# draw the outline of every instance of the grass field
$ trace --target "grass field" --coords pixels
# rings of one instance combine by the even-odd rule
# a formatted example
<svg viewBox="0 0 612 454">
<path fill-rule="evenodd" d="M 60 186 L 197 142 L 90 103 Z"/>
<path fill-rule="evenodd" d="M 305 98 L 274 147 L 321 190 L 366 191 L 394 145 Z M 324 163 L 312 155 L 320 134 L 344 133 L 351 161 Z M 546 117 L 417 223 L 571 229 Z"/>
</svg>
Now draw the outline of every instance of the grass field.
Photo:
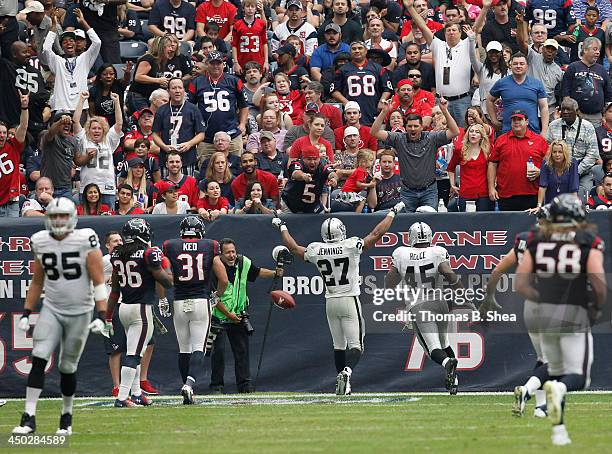
<svg viewBox="0 0 612 454">
<path fill-rule="evenodd" d="M 612 394 L 583 393 L 569 396 L 565 422 L 574 444 L 557 449 L 550 444 L 550 425 L 548 421 L 531 417 L 533 406 L 528 404 L 527 416 L 519 419 L 511 416 L 512 397 L 508 395 L 461 395 L 399 394 L 357 394 L 344 398 L 323 394 L 255 394 L 244 396 L 200 396 L 198 406 L 183 407 L 177 397 L 158 397 L 152 408 L 114 409 L 109 399 L 80 399 L 76 401 L 70 447 L 59 452 L 94 453 L 163 453 L 322 453 L 345 452 L 358 453 L 427 452 L 440 453 L 555 452 L 606 453 L 612 445 Z M 57 400 L 44 400 L 39 403 L 37 415 L 37 434 L 53 434 L 57 427 L 61 402 Z M 23 401 L 8 401 L 0 410 L 0 433 L 4 439 L 18 421 L 23 408 Z M 41 449 L 19 449 L 14 452 L 41 452 Z"/>
</svg>

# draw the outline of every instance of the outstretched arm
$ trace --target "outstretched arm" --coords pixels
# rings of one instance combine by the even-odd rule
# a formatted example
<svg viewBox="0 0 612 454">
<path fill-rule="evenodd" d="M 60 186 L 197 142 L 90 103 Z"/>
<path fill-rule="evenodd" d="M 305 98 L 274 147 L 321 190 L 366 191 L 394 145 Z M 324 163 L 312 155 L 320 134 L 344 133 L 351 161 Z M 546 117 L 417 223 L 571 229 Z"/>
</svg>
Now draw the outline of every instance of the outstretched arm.
<svg viewBox="0 0 612 454">
<path fill-rule="evenodd" d="M 363 249 L 365 250 L 371 247 L 387 232 L 391 225 L 397 213 L 402 212 L 405 206 L 403 202 L 400 202 L 394 206 L 380 223 L 364 238 L 364 242 Z"/>
<path fill-rule="evenodd" d="M 286 225 L 284 221 L 277 217 L 273 217 L 272 224 L 280 230 L 282 239 L 284 244 L 294 256 L 296 256 L 303 260 L 304 260 L 305 248 L 297 243 L 290 234 Z"/>
</svg>

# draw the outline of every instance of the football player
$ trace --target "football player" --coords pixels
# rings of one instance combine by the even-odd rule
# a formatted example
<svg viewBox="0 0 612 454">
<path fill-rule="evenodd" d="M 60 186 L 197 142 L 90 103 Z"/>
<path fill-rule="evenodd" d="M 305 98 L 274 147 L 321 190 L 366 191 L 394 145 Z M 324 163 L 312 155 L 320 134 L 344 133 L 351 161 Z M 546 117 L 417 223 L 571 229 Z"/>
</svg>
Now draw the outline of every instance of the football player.
<svg viewBox="0 0 612 454">
<path fill-rule="evenodd" d="M 407 285 L 420 291 L 428 289 L 441 289 L 443 284 L 442 277 L 455 289 L 461 287 L 460 277 L 451 269 L 449 255 L 445 248 L 432 245 L 433 234 L 429 225 L 423 222 L 418 222 L 411 225 L 409 229 L 409 247 L 398 247 L 393 253 L 392 264 L 385 278 L 385 288 L 394 288 L 402 281 Z M 408 301 L 410 313 L 414 314 L 413 328 L 419 342 L 431 359 L 442 366 L 446 372 L 445 385 L 451 394 L 456 394 L 458 390 L 458 380 L 456 372 L 458 361 L 448 339 L 448 324 L 447 320 L 439 321 L 432 321 L 428 319 L 428 314 L 444 315 L 449 313 L 449 307 L 448 302 L 440 298 L 429 299 L 426 293 L 418 293 L 415 299 Z"/>
<path fill-rule="evenodd" d="M 76 385 L 76 369 L 90 331 L 99 334 L 105 329 L 107 291 L 104 282 L 102 256 L 97 235 L 92 229 L 74 229 L 77 223 L 76 208 L 72 201 L 63 197 L 52 200 L 47 207 L 45 222 L 46 230 L 35 233 L 31 239 L 31 247 L 34 254 L 33 277 L 26 296 L 24 311 L 17 327 L 26 332 L 30 329 L 30 317 L 44 289 L 43 305 L 33 332 L 32 366 L 27 383 L 25 409 L 19 425 L 12 430 L 16 434 L 28 434 L 36 431 L 35 417 L 37 402 L 44 386 L 45 368 L 55 349 L 60 346 L 59 370 L 62 407 L 58 435 L 71 435 L 73 402 Z M 91 321 L 95 306 L 97 319 Z"/>
<path fill-rule="evenodd" d="M 132 407 L 136 405 L 148 406 L 152 404 L 151 400 L 144 396 L 140 387 L 140 362 L 146 346 L 150 340 L 154 329 L 152 305 L 155 298 L 155 282 L 159 282 L 164 288 L 172 288 L 172 277 L 162 269 L 162 252 L 158 247 L 150 247 L 152 232 L 148 222 L 140 218 L 132 218 L 123 226 L 122 233 L 124 244 L 114 249 L 111 258 L 113 269 L 111 291 L 108 301 L 107 323 L 112 323 L 112 315 L 120 294 L 123 299 L 119 307 L 119 318 L 126 332 L 127 344 L 126 355 L 122 366 L 119 391 L 114 407 Z M 128 397 L 131 391 L 131 398 Z"/>
<path fill-rule="evenodd" d="M 317 267 L 324 281 L 326 292 L 326 314 L 332 337 L 336 370 L 336 395 L 351 395 L 350 378 L 363 353 L 365 329 L 359 297 L 361 279 L 359 269 L 360 257 L 363 251 L 373 246 L 390 227 L 396 215 L 404 209 L 404 203 L 400 202 L 394 206 L 380 223 L 365 238 L 353 237 L 346 239 L 346 229 L 342 221 L 336 218 L 325 219 L 321 227 L 321 235 L 324 242 L 314 242 L 305 247 L 298 244 L 291 236 L 285 223 L 278 217 L 273 218 L 273 225 L 280 229 L 283 242 L 292 254 Z"/>
<path fill-rule="evenodd" d="M 217 241 L 203 238 L 206 227 L 199 216 L 187 216 L 180 223 L 181 239 L 166 240 L 163 244 L 163 252 L 170 262 L 175 286 L 174 315 L 174 324 L 179 347 L 179 368 L 184 385 L 181 390 L 184 405 L 193 404 L 193 388 L 204 367 L 205 342 L 209 334 L 211 322 L 211 280 L 212 272 L 217 278 L 217 293 L 221 295 L 224 293 L 228 280 L 225 268 L 219 258 L 220 250 Z M 160 307 L 163 316 L 169 316 L 169 307 Z M 226 307 L 219 301 L 215 301 L 217 308 L 222 311 Z"/>
<path fill-rule="evenodd" d="M 548 376 L 543 386 L 546 393 L 548 415 L 553 425 L 551 438 L 554 445 L 566 445 L 571 443 L 564 421 L 565 396 L 567 392 L 588 388 L 590 381 L 590 369 L 593 358 L 593 342 L 590 325 L 597 320 L 605 303 L 607 290 L 603 262 L 604 243 L 585 222 L 585 212 L 580 199 L 571 194 L 561 194 L 551 201 L 549 222 L 531 235 L 527 243 L 527 248 L 517 270 L 516 291 L 525 298 L 526 325 L 529 330 L 540 332 L 543 355 L 548 359 Z M 593 301 L 589 301 L 589 284 L 592 289 Z"/>
</svg>

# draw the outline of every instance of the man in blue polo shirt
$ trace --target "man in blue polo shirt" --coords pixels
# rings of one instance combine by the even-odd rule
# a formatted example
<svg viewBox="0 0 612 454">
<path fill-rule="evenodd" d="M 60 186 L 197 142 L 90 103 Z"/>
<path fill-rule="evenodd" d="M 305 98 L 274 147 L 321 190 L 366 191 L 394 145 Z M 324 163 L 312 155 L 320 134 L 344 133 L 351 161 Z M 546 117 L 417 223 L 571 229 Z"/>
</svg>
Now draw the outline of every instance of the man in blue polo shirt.
<svg viewBox="0 0 612 454">
<path fill-rule="evenodd" d="M 348 44 L 342 42 L 341 30 L 340 26 L 334 23 L 330 23 L 325 28 L 324 35 L 325 43 L 314 50 L 310 63 L 311 67 L 310 71 L 313 80 L 320 81 L 322 71 L 333 66 L 335 56 L 341 52 L 350 53 L 350 49 Z"/>
<path fill-rule="evenodd" d="M 546 90 L 542 82 L 527 75 L 528 65 L 526 56 L 522 52 L 517 52 L 511 58 L 510 63 L 511 75 L 502 78 L 494 84 L 487 99 L 487 112 L 496 130 L 501 130 L 503 134 L 511 130 L 511 113 L 517 110 L 521 110 L 525 112 L 529 121 L 529 129 L 545 137 L 548 129 L 549 118 L 548 103 Z M 503 125 L 497 120 L 495 102 L 501 98 L 503 105 Z M 540 117 L 538 119 L 538 107 Z"/>
</svg>

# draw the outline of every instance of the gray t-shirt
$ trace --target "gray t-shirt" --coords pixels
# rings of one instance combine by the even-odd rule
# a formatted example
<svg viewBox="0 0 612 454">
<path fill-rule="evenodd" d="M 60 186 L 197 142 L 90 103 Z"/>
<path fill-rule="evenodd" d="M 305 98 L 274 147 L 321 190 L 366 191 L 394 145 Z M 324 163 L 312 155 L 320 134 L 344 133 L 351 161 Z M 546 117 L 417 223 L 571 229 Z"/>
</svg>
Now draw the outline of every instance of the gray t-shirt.
<svg viewBox="0 0 612 454">
<path fill-rule="evenodd" d="M 436 156 L 438 148 L 451 142 L 446 136 L 446 131 L 437 131 L 433 132 L 423 132 L 419 141 L 413 142 L 408 140 L 408 134 L 401 132 L 389 132 L 388 137 L 384 144 L 386 146 L 395 148 L 398 156 L 400 168 L 400 176 L 404 187 L 409 188 L 422 188 L 428 186 L 435 181 L 435 168 Z"/>
<path fill-rule="evenodd" d="M 47 134 L 46 132 L 41 136 L 40 147 L 42 152 L 41 167 L 41 176 L 50 178 L 53 183 L 55 189 L 68 189 L 72 188 L 72 182 L 71 171 L 77 145 L 77 139 L 71 136 L 64 136 L 58 134 L 48 142 L 46 139 Z"/>
<path fill-rule="evenodd" d="M 529 47 L 528 56 L 528 76 L 534 77 L 542 82 L 545 88 L 549 107 L 553 107 L 556 105 L 555 92 L 555 87 L 563 80 L 563 72 L 557 63 L 546 64 L 542 55 L 534 50 L 532 47 Z"/>
<path fill-rule="evenodd" d="M 0 2 L 0 16 L 16 16 L 16 15 L 18 11 L 18 1 L 16 0 L 5 0 Z"/>
</svg>

